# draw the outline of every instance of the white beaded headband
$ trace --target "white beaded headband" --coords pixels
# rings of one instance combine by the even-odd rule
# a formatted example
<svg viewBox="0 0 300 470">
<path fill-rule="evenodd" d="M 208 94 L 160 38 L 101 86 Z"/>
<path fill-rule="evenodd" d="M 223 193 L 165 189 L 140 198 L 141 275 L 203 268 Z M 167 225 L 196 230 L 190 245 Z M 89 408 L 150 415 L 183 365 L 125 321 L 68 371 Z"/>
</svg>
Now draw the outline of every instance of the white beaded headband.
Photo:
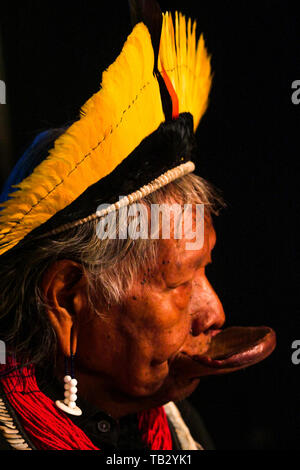
<svg viewBox="0 0 300 470">
<path fill-rule="evenodd" d="M 57 234 L 68 230 L 75 227 L 100 218 L 105 216 L 110 213 L 132 204 L 138 201 L 162 187 L 173 181 L 194 171 L 196 167 L 192 161 L 188 161 L 164 173 L 160 176 L 138 190 L 124 197 L 120 200 L 103 209 L 76 221 L 65 224 L 42 235 L 38 238 L 43 238 L 47 236 Z"/>
</svg>

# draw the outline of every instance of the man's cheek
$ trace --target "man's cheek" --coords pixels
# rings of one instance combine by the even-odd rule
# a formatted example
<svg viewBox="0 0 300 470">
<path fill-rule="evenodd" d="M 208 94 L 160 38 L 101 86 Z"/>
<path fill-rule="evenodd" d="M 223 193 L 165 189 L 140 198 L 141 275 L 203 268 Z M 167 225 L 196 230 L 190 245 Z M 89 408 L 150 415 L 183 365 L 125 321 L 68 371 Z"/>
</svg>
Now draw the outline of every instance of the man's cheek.
<svg viewBox="0 0 300 470">
<path fill-rule="evenodd" d="M 167 362 L 155 365 L 151 363 L 137 366 L 138 367 L 129 367 L 127 370 L 127 375 L 126 379 L 121 386 L 125 392 L 131 395 L 136 396 L 145 396 L 150 395 L 156 392 L 162 385 L 168 375 L 169 371 Z"/>
<path fill-rule="evenodd" d="M 181 312 L 187 310 L 191 299 L 192 293 L 192 285 L 191 283 L 187 283 L 182 285 L 181 285 L 176 288 L 172 290 L 171 289 L 170 299 L 174 307 L 175 308 L 181 311 Z"/>
<path fill-rule="evenodd" d="M 186 311 L 177 310 L 172 303 L 168 303 L 168 309 L 173 313 L 168 315 L 168 321 L 165 321 L 163 327 L 161 326 L 154 331 L 153 332 L 151 344 L 152 344 L 152 366 L 156 366 L 160 364 L 167 363 L 174 358 L 186 341 L 190 331 L 190 318 Z"/>
</svg>

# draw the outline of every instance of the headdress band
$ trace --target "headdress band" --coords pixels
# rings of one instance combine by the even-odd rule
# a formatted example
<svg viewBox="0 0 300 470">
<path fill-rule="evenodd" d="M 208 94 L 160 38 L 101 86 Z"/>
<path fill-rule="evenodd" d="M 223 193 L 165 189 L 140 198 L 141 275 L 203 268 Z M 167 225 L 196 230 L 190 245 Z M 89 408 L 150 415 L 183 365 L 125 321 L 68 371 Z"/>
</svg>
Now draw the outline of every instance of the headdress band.
<svg viewBox="0 0 300 470">
<path fill-rule="evenodd" d="M 136 191 L 124 197 L 120 200 L 110 205 L 106 208 L 96 212 L 84 218 L 65 224 L 42 235 L 38 238 L 43 238 L 50 235 L 53 235 L 64 232 L 77 226 L 82 225 L 96 219 L 106 216 L 110 213 L 132 204 L 138 201 L 162 187 L 175 180 L 194 171 L 195 169 L 195 165 L 192 161 L 188 161 L 164 173 L 160 176 L 146 185 L 145 185 Z"/>
</svg>

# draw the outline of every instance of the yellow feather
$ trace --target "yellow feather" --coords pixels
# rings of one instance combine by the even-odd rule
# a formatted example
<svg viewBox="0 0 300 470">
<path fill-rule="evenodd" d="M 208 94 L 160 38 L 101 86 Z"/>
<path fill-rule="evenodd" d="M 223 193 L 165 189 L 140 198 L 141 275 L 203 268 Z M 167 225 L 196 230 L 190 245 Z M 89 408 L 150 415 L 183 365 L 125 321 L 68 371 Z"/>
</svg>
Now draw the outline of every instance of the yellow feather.
<svg viewBox="0 0 300 470">
<path fill-rule="evenodd" d="M 163 65 L 170 79 L 179 99 L 179 112 L 190 112 L 194 118 L 194 130 L 197 129 L 199 122 L 207 107 L 209 93 L 211 86 L 211 72 L 210 59 L 205 48 L 203 36 L 201 35 L 196 45 L 196 21 L 192 26 L 190 18 L 187 23 L 185 17 L 180 13 L 176 12 L 175 17 L 175 33 L 172 17 L 170 13 L 166 12 L 163 16 L 163 25 L 160 46 L 158 68 L 161 72 Z"/>
<path fill-rule="evenodd" d="M 101 89 L 90 98 L 82 107 L 79 119 L 61 136 L 57 139 L 47 158 L 35 168 L 32 174 L 17 185 L 17 189 L 3 205 L 0 215 L 0 256 L 22 240 L 25 236 L 75 200 L 90 186 L 114 170 L 118 164 L 132 152 L 146 136 L 154 132 L 164 119 L 158 83 L 153 73 L 154 65 L 154 55 L 149 31 L 142 22 L 135 27 L 125 43 L 121 53 L 114 63 L 103 73 Z M 195 33 L 195 22 L 192 29 L 190 19 L 187 27 L 185 19 L 181 14 L 175 16 L 175 32 L 171 14 L 164 14 L 158 65 L 160 71 L 162 63 L 171 80 L 179 99 L 179 112 L 191 112 L 194 117 L 195 130 L 206 108 L 211 81 L 209 60 L 201 36 L 196 48 Z M 91 207 L 91 212 L 97 209 Z"/>
<path fill-rule="evenodd" d="M 140 22 L 135 28 L 127 40 L 119 57 L 102 75 L 102 88 L 88 100 L 82 108 L 80 119 L 71 126 L 55 143 L 47 158 L 35 169 L 33 173 L 18 185 L 18 190 L 11 194 L 11 199 L 4 203 L 4 207 L 0 213 L 0 255 L 14 246 L 35 228 L 45 222 L 57 212 L 71 203 L 90 186 L 114 170 L 117 165 L 132 152 L 144 138 L 155 130 L 164 119 L 158 83 L 153 75 L 154 57 L 150 35 L 145 25 Z"/>
</svg>

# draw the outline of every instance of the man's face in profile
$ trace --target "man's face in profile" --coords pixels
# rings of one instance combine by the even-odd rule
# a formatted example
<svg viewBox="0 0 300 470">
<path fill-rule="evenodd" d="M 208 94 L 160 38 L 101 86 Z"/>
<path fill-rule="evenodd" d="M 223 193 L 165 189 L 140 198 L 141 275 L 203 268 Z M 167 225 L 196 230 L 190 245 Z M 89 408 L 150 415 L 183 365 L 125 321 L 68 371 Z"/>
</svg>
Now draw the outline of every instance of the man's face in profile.
<svg viewBox="0 0 300 470">
<path fill-rule="evenodd" d="M 211 254 L 216 242 L 216 235 L 211 218 L 207 213 L 202 218 L 202 224 L 197 225 L 197 208 L 192 214 L 194 239 L 184 231 L 178 240 L 171 229 L 169 239 L 158 239 L 157 263 L 143 271 L 132 284 L 121 303 L 108 307 L 99 296 L 93 306 L 88 302 L 86 280 L 81 272 L 79 280 L 73 283 L 74 272 L 82 271 L 82 267 L 70 260 L 59 260 L 47 270 L 44 279 L 44 293 L 52 306 L 47 310 L 61 346 L 60 356 L 68 355 L 71 331 L 76 330 L 76 370 L 81 396 L 104 411 L 116 418 L 174 401 L 183 399 L 194 391 L 201 376 L 231 372 L 259 362 L 271 353 L 276 344 L 274 331 L 266 327 L 233 327 L 222 329 L 225 319 L 222 304 L 206 276 L 206 267 L 211 261 Z M 64 361 L 59 356 L 57 375 L 63 375 L 63 370 L 59 370 Z M 191 246 L 199 238 L 203 239 L 203 244 Z M 205 237 L 198 237 L 197 229 L 203 232 Z"/>
<path fill-rule="evenodd" d="M 179 400 L 190 394 L 199 383 L 197 365 L 191 358 L 188 368 L 185 363 L 187 357 L 198 355 L 202 355 L 207 351 L 212 338 L 223 325 L 225 317 L 221 302 L 206 277 L 206 267 L 211 261 L 211 253 L 217 240 L 211 217 L 206 217 L 204 225 L 204 242 L 202 247 L 194 250 L 185 249 L 188 241 L 184 236 L 179 240 L 174 239 L 160 240 L 158 264 L 153 270 L 149 269 L 135 282 L 122 305 L 112 308 L 103 319 L 95 316 L 80 327 L 77 350 L 77 362 L 80 369 L 85 370 L 98 381 L 102 383 L 101 390 L 106 389 L 106 410 L 112 413 L 124 413 L 123 409 L 133 411 L 149 406 L 161 405 L 171 400 Z M 179 363 L 179 357 L 185 358 L 183 368 Z"/>
</svg>

